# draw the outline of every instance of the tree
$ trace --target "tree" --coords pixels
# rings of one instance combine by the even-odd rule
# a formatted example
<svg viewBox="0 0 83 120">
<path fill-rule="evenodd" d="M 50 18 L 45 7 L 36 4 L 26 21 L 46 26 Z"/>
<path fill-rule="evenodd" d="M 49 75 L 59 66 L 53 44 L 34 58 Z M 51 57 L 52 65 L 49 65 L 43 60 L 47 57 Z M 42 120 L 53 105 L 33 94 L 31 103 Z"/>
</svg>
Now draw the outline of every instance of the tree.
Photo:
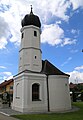
<svg viewBox="0 0 83 120">
<path fill-rule="evenodd" d="M 83 85 L 79 84 L 77 84 L 77 89 L 80 93 L 83 89 Z"/>
</svg>

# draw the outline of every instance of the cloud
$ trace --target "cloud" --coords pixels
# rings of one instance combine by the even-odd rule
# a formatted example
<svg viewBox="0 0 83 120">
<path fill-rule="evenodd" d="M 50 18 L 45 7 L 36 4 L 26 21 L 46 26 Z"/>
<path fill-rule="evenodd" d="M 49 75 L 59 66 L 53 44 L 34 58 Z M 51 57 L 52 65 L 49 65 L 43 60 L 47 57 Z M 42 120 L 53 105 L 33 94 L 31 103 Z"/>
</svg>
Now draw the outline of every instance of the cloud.
<svg viewBox="0 0 83 120">
<path fill-rule="evenodd" d="M 72 57 L 70 57 L 60 66 L 64 66 L 64 65 L 69 63 L 70 60 L 72 60 Z"/>
<path fill-rule="evenodd" d="M 72 29 L 71 32 L 74 36 L 74 38 L 77 38 L 79 34 L 80 30 Z"/>
<path fill-rule="evenodd" d="M 69 51 L 72 53 L 77 53 L 79 51 L 77 49 L 73 49 Z"/>
<path fill-rule="evenodd" d="M 56 21 L 56 24 L 61 24 L 61 21 Z"/>
<path fill-rule="evenodd" d="M 10 6 L 8 4 L 4 4 L 0 1 L 1 2 L 0 7 L 0 11 L 4 13 L 4 12 L 9 10 Z"/>
<path fill-rule="evenodd" d="M 54 15 L 62 19 L 63 20 L 68 21 L 69 17 L 66 13 L 67 13 L 68 8 L 70 8 L 70 2 L 68 1 L 62 0 L 58 0 L 58 3 L 57 1 L 55 2 L 54 0 L 54 5 L 51 1 L 52 7 L 51 5 L 51 10 Z M 54 9 L 54 10 L 53 11 L 53 9 Z"/>
<path fill-rule="evenodd" d="M 73 10 L 75 10 L 79 8 L 80 7 L 82 7 L 83 9 L 83 0 L 70 0 L 71 3 L 73 7 Z"/>
<path fill-rule="evenodd" d="M 65 32 L 57 23 L 56 24 L 44 25 L 42 30 L 41 39 L 42 44 L 43 43 L 47 43 L 53 46 L 56 45 L 62 46 L 62 47 L 66 45 L 71 45 L 76 44 L 77 40 L 76 39 L 66 38 L 64 34 Z"/>
<path fill-rule="evenodd" d="M 61 46 L 69 45 L 76 44 L 76 41 L 78 40 L 69 38 L 64 38 L 64 40 Z"/>
<path fill-rule="evenodd" d="M 83 64 L 82 66 L 76 67 L 75 70 L 79 70 L 77 71 L 82 70 L 83 70 Z"/>
<path fill-rule="evenodd" d="M 83 65 L 81 66 L 79 66 L 75 68 L 74 69 L 73 71 L 68 73 L 69 75 L 70 73 L 70 76 L 69 81 L 77 84 L 78 83 L 83 83 Z"/>
<path fill-rule="evenodd" d="M 58 1 L 52 0 L 53 1 L 49 0 L 41 0 L 43 1 L 34 0 L 36 1 L 32 0 L 26 0 L 22 1 L 24 0 L 18 0 L 21 1 L 25 6 L 25 4 L 30 5 L 32 4 L 35 12 L 39 14 L 41 17 L 43 21 L 47 22 L 49 19 L 48 18 L 50 14 L 51 16 L 50 16 L 52 19 L 52 16 L 56 16 L 57 17 L 63 19 L 61 20 L 66 20 L 66 22 L 69 18 L 70 17 L 66 14 L 67 10 L 70 6 L 71 5 L 69 1 L 61 0 L 56 0 Z"/>
<path fill-rule="evenodd" d="M 9 76 L 13 74 L 10 72 L 4 72 L 2 73 Z"/>
<path fill-rule="evenodd" d="M 77 30 L 73 29 L 71 31 L 72 35 L 73 34 L 77 33 Z"/>
<path fill-rule="evenodd" d="M 8 40 L 13 43 L 15 44 L 19 44 L 20 40 L 20 32 L 21 24 L 21 20 L 19 12 L 16 4 L 15 3 L 10 5 L 13 6 L 8 10 L 10 11 L 5 11 L 2 15 L 2 16 L 5 20 L 8 25 L 8 28 L 10 32 L 9 36 L 10 36 Z M 4 26 L 4 25 L 3 24 L 3 26 Z M 8 33 L 7 32 L 7 34 L 8 34 Z M 7 38 L 6 37 L 6 39 L 7 39 Z"/>
<path fill-rule="evenodd" d="M 63 20 L 68 21 L 69 17 L 66 13 L 68 8 L 70 7 L 70 3 L 68 1 L 62 0 L 56 0 L 58 1 L 52 0 L 53 1 L 50 0 L 46 1 L 48 0 L 43 0 L 40 2 L 38 2 L 38 5 L 41 9 L 42 10 L 43 8 L 43 13 L 42 13 L 44 16 L 44 20 L 47 21 L 48 21 L 48 17 L 50 13 L 52 16 L 55 16 L 62 19 Z M 41 6 L 42 7 L 40 7 L 40 6 Z M 41 13 L 40 12 L 40 14 L 41 14 Z"/>
<path fill-rule="evenodd" d="M 16 45 L 18 45 L 20 42 L 20 35 L 21 21 L 21 16 L 20 11 L 22 10 L 21 7 L 22 9 L 22 4 L 19 3 L 15 1 L 10 2 L 6 1 L 1 0 L 4 1 L 0 4 L 2 5 L 3 3 L 3 7 L 0 6 L 1 9 L 3 10 L 4 7 L 4 12 L 1 12 L 0 10 L 0 27 L 1 25 L 0 34 L 0 38 L 3 38 L 4 37 L 6 43 L 2 42 L 0 46 L 2 45 L 2 47 L 0 47 L 2 49 L 6 46 L 8 42 L 11 42 L 15 44 Z M 6 6 L 9 5 L 10 6 L 8 10 L 7 10 L 5 6 Z M 24 6 L 23 7 L 24 9 Z"/>
<path fill-rule="evenodd" d="M 40 1 L 34 0 L 36 1 L 32 0 L 23 0 L 25 1 L 20 0 L 16 1 L 18 0 L 11 1 L 7 0 L 2 0 L 0 4 L 0 16 L 1 16 L 3 20 L 0 20 L 1 25 L 3 26 L 3 30 L 0 30 L 0 34 L 2 31 L 3 35 L 0 35 L 0 36 L 5 38 L 7 41 L 8 35 L 9 36 L 12 36 L 9 39 L 9 41 L 15 44 L 15 45 L 20 43 L 20 36 L 21 20 L 25 14 L 29 13 L 30 9 L 30 5 L 32 4 L 34 9 L 34 13 L 35 12 L 42 18 L 40 19 L 44 22 L 43 23 L 49 22 L 47 21 L 52 20 L 53 16 L 58 17 L 64 20 L 67 20 L 68 18 L 68 16 L 66 14 L 67 8 L 69 7 L 69 3 L 68 1 L 66 2 L 63 0 L 56 0 L 58 1 L 53 0 L 51 3 L 51 0 L 44 0 Z M 4 43 L 4 48 L 7 45 L 8 41 L 6 43 L 5 45 Z M 61 41 L 60 38 L 57 42 L 59 43 Z M 5 33 L 6 36 L 5 36 L 4 36 L 4 31 Z M 38 7 L 35 7 L 36 6 Z M 48 19 L 49 18 L 51 19 Z"/>
<path fill-rule="evenodd" d="M 7 44 L 8 43 L 6 39 L 4 38 L 0 38 L 0 49 L 5 49 L 7 47 L 5 47 Z"/>
<path fill-rule="evenodd" d="M 3 17 L 0 17 L 0 49 L 6 48 L 5 47 L 7 44 L 8 43 L 7 38 L 9 37 L 9 33 L 8 24 L 4 19 Z"/>
<path fill-rule="evenodd" d="M 62 21 L 62 20 L 66 22 L 67 20 L 67 23 L 70 17 L 68 13 L 68 9 L 70 9 L 72 3 L 73 9 L 74 10 L 78 8 L 83 6 L 83 4 L 82 0 L 67 0 L 69 1 L 63 0 L 41 0 L 43 1 L 34 0 L 36 1 L 32 0 L 0 0 L 0 33 L 0 41 L 3 37 L 5 39 L 4 41 L 0 43 L 0 49 L 6 48 L 6 44 L 7 46 L 8 42 L 11 42 L 15 44 L 13 45 L 19 45 L 20 41 L 20 35 L 21 21 L 24 15 L 30 12 L 30 6 L 32 3 L 33 7 L 34 15 L 35 13 L 41 18 L 42 24 L 44 27 L 44 28 L 42 32 L 44 40 L 42 40 L 43 43 L 47 42 L 48 37 L 45 35 L 46 33 L 46 29 L 53 30 L 52 35 L 49 35 L 49 38 L 53 37 L 51 38 L 53 39 L 49 39 L 48 43 L 52 45 L 58 45 L 62 43 L 62 38 L 65 33 L 65 31 L 58 25 L 62 23 L 61 22 L 57 23 L 57 19 L 58 17 L 58 21 Z M 65 38 L 64 41 L 63 46 L 69 44 L 74 44 L 75 42 L 75 40 L 70 40 L 70 38 Z M 54 25 L 47 26 L 49 27 L 44 26 L 53 21 L 53 22 L 56 25 L 52 26 Z M 56 36 L 53 35 L 54 32 L 55 34 Z M 72 12 L 72 8 L 70 11 Z M 50 32 L 48 31 L 47 31 L 48 33 Z M 55 33 L 56 30 L 57 33 Z M 54 29 L 55 26 L 55 31 Z M 45 30 L 45 33 L 44 32 Z"/>
<path fill-rule="evenodd" d="M 69 82 L 76 83 L 83 83 L 83 72 L 75 71 L 74 69 L 74 71 L 67 73 L 70 74 Z"/>
<path fill-rule="evenodd" d="M 0 66 L 0 69 L 6 69 L 6 67 L 4 66 Z"/>
<path fill-rule="evenodd" d="M 13 78 L 13 77 L 12 73 L 7 71 L 8 72 L 0 72 L 0 82 L 4 81 L 2 80 L 7 80 L 11 78 Z"/>
<path fill-rule="evenodd" d="M 41 42 L 43 43 L 47 43 L 53 45 L 57 45 L 62 43 L 62 39 L 64 35 L 64 33 L 63 29 L 60 28 L 59 25 L 55 24 L 54 25 L 52 24 L 50 25 L 44 25 L 41 36 Z"/>
</svg>

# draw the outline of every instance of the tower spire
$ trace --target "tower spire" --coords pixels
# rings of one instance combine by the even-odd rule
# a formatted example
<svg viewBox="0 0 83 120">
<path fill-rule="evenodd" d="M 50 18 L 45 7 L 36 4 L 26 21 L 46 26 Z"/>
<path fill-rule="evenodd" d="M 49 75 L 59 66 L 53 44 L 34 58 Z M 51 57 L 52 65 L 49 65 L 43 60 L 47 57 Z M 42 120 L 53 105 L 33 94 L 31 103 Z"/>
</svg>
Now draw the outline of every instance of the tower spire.
<svg viewBox="0 0 83 120">
<path fill-rule="evenodd" d="M 31 10 L 30 14 L 33 14 L 32 8 L 33 10 L 32 5 L 29 6 L 31 6 Z"/>
</svg>

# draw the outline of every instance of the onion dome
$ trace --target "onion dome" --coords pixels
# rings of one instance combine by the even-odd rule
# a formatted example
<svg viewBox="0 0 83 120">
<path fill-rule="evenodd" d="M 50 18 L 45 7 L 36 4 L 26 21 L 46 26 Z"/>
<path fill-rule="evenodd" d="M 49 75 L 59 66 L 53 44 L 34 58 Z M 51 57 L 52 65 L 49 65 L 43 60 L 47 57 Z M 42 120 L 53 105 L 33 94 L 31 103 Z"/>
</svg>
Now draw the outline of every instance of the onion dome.
<svg viewBox="0 0 83 120">
<path fill-rule="evenodd" d="M 21 23 L 22 27 L 30 25 L 32 25 L 36 26 L 40 28 L 41 26 L 40 20 L 38 16 L 33 14 L 32 7 L 31 5 L 31 10 L 30 14 L 25 15 L 25 16 L 22 21 Z"/>
</svg>

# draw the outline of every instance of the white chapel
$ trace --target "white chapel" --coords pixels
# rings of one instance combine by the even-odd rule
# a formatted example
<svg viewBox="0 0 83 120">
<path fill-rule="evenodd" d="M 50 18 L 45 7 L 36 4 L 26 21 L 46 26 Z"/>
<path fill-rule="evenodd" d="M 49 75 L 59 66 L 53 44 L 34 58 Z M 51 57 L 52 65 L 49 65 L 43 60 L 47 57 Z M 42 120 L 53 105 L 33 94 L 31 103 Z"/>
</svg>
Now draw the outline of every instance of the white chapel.
<svg viewBox="0 0 83 120">
<path fill-rule="evenodd" d="M 31 6 L 31 10 L 30 14 L 25 15 L 21 23 L 22 26 L 21 31 L 21 44 L 19 52 L 19 69 L 18 74 L 14 76 L 14 89 L 13 102 L 12 109 L 22 112 L 46 112 L 51 111 L 49 112 L 58 111 L 62 111 L 71 109 L 71 103 L 69 91 L 69 83 L 68 78 L 69 80 L 69 75 L 64 73 L 57 68 L 51 63 L 47 60 L 43 61 L 41 56 L 42 52 L 40 46 L 41 25 L 41 24 L 40 20 L 38 16 L 33 14 L 32 8 Z"/>
</svg>

